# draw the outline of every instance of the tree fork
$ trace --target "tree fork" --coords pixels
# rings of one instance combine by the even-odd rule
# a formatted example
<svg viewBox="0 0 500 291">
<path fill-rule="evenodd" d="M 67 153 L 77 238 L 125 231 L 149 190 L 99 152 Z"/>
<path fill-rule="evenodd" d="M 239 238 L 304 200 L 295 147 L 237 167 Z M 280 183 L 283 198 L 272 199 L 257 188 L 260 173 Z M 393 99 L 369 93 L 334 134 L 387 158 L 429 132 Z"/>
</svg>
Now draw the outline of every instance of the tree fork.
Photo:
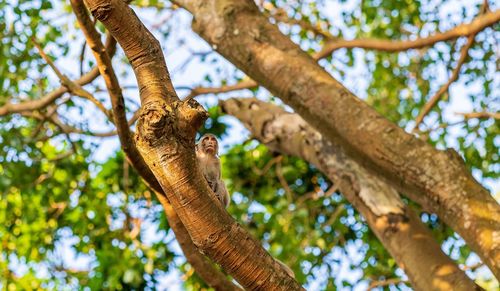
<svg viewBox="0 0 500 291">
<path fill-rule="evenodd" d="M 165 196 L 161 187 L 153 174 L 142 158 L 136 147 L 130 131 L 129 124 L 126 118 L 124 100 L 118 80 L 114 72 L 110 57 L 107 56 L 106 50 L 100 40 L 100 35 L 95 28 L 89 16 L 86 8 L 81 1 L 76 0 L 72 0 L 71 4 L 86 38 L 86 42 L 91 48 L 98 64 L 99 71 L 103 77 L 111 99 L 114 121 L 122 149 L 128 161 L 135 169 L 153 191 L 164 208 L 168 221 L 187 260 L 192 266 L 200 277 L 210 286 L 219 291 L 232 291 L 241 289 L 228 279 L 227 276 L 213 266 L 209 260 L 199 252 L 192 242 L 187 231 Z M 113 42 L 115 44 L 113 37 L 109 37 Z"/>
<path fill-rule="evenodd" d="M 244 288 L 252 290 L 304 290 L 296 281 L 288 275 L 282 266 L 274 260 L 258 241 L 254 240 L 215 200 L 215 194 L 210 190 L 195 161 L 194 142 L 196 131 L 206 119 L 207 115 L 204 109 L 194 100 L 183 102 L 179 100 L 171 82 L 160 45 L 123 0 L 88 0 L 87 3 L 92 14 L 103 23 L 122 47 L 134 70 L 138 82 L 142 105 L 136 138 L 139 151 L 152 171 L 198 249 L 220 265 L 229 274 L 233 276 Z"/>
</svg>

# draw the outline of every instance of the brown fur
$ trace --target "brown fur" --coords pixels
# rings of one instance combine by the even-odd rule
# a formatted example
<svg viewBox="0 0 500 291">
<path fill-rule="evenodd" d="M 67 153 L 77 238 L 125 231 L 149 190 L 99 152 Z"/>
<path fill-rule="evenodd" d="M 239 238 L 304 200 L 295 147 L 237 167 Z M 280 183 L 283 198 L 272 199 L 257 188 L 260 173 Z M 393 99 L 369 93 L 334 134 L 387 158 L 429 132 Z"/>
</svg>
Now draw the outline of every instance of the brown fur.
<svg viewBox="0 0 500 291">
<path fill-rule="evenodd" d="M 201 170 L 207 182 L 223 206 L 227 207 L 230 201 L 229 194 L 225 185 L 221 178 L 221 167 L 220 160 L 218 157 L 218 142 L 215 136 L 211 134 L 205 134 L 200 139 L 196 147 L 196 155 L 199 167 Z"/>
</svg>

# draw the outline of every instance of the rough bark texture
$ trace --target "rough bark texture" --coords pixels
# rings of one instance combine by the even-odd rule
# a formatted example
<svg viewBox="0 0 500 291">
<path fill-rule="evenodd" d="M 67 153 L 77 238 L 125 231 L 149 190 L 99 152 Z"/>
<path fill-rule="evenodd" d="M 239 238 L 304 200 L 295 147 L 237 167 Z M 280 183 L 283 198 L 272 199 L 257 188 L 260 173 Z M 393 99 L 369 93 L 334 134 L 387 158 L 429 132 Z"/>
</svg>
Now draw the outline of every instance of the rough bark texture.
<svg viewBox="0 0 500 291">
<path fill-rule="evenodd" d="M 207 118 L 206 112 L 193 98 L 186 102 L 175 101 L 170 104 L 158 102 L 152 102 L 142 107 L 142 115 L 138 125 L 138 134 L 136 138 L 138 148 L 160 183 L 173 207 L 188 231 L 194 243 L 200 251 L 221 265 L 225 271 L 233 276 L 245 289 L 256 290 L 301 290 L 300 285 L 261 247 L 260 243 L 251 238 L 247 232 L 223 209 L 201 173 L 196 166 L 196 159 L 194 151 L 194 141 L 196 130 Z"/>
<path fill-rule="evenodd" d="M 478 288 L 455 263 L 441 251 L 440 246 L 416 214 L 403 203 L 394 188 L 370 173 L 355 161 L 346 156 L 341 147 L 334 145 L 323 137 L 303 120 L 299 115 L 286 112 L 278 106 L 263 102 L 253 98 L 231 99 L 221 102 L 223 111 L 236 117 L 250 130 L 253 136 L 261 141 L 272 150 L 302 158 L 314 165 L 339 186 L 340 190 L 365 218 L 368 224 L 399 265 L 408 276 L 414 288 L 418 290 L 473 290 Z"/>
<path fill-rule="evenodd" d="M 164 196 L 160 195 L 160 201 L 163 206 L 170 226 L 174 232 L 177 240 L 187 260 L 192 266 L 197 274 L 211 287 L 218 291 L 237 291 L 242 289 L 229 280 L 223 273 L 214 268 L 213 264 L 203 255 L 201 254 L 193 243 L 187 231 L 174 210 L 172 206 Z"/>
<path fill-rule="evenodd" d="M 234 0 L 205 1 L 199 0 L 175 0 L 194 15 L 193 29 L 215 49 L 254 80 L 265 87 L 291 107 L 326 138 L 344 148 L 347 154 L 377 175 L 389 181 L 397 189 L 427 209 L 438 214 L 440 218 L 453 228 L 485 262 L 496 276 L 500 278 L 500 206 L 492 197 L 488 191 L 473 178 L 460 156 L 453 150 L 440 151 L 423 141 L 409 134 L 383 117 L 344 87 L 263 16 L 252 1 Z"/>
<path fill-rule="evenodd" d="M 197 166 L 194 151 L 194 140 L 196 131 L 207 118 L 207 113 L 195 100 L 191 99 L 185 102 L 179 101 L 171 83 L 159 43 L 144 26 L 129 7 L 122 0 L 88 0 L 87 3 L 93 15 L 103 23 L 122 47 L 131 63 L 138 81 L 141 97 L 141 115 L 137 127 L 136 144 L 146 163 L 152 171 L 167 197 L 160 196 L 160 201 L 168 199 L 198 249 L 220 265 L 244 287 L 251 290 L 302 290 L 301 286 L 264 250 L 259 242 L 253 239 L 249 235 L 216 201 L 215 194 L 209 189 L 208 185 Z"/>
</svg>

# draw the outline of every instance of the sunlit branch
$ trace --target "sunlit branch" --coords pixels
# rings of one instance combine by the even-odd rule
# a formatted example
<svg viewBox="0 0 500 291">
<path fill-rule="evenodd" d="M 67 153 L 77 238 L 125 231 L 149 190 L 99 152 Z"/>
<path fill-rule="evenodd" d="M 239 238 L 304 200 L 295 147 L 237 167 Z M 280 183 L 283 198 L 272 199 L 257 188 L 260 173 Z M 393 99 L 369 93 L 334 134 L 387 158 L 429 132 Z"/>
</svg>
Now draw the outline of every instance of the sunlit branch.
<svg viewBox="0 0 500 291">
<path fill-rule="evenodd" d="M 451 84 L 457 80 L 459 76 L 462 66 L 465 62 L 468 55 L 468 51 L 473 46 L 475 34 L 469 36 L 466 44 L 462 48 L 460 57 L 455 68 L 452 73 L 452 75 L 446 84 L 443 85 L 429 100 L 425 105 L 417 117 L 416 122 L 414 128 L 414 132 L 419 129 L 417 128 L 422 122 L 424 118 L 432 109 L 438 102 L 443 94 L 447 92 Z"/>
<path fill-rule="evenodd" d="M 226 287 L 220 290 L 238 290 L 239 288 L 233 284 L 204 257 L 202 255 L 193 244 L 186 229 L 166 198 L 165 194 L 158 181 L 149 168 L 138 151 L 132 136 L 125 114 L 125 104 L 121 89 L 117 78 L 115 74 L 109 57 L 105 52 L 98 33 L 90 19 L 86 8 L 81 1 L 73 0 L 71 2 L 75 14 L 85 35 L 87 42 L 92 50 L 98 64 L 99 69 L 103 77 L 110 96 L 113 111 L 118 134 L 122 148 L 128 160 L 146 182 L 157 194 L 158 198 L 164 207 L 166 215 L 187 259 L 193 266 L 203 280 L 215 287 L 222 285 Z M 133 236 L 133 231 L 129 231 L 132 238 Z"/>
<path fill-rule="evenodd" d="M 426 47 L 431 46 L 438 42 L 447 41 L 461 37 L 475 35 L 487 27 L 492 26 L 500 20 L 500 10 L 495 10 L 497 11 L 490 12 L 478 17 L 468 24 L 462 24 L 450 30 L 441 33 L 437 33 L 425 38 L 418 38 L 414 40 L 404 41 L 398 41 L 378 39 L 358 39 L 350 40 L 338 39 L 338 38 L 328 41 L 321 50 L 315 55 L 319 58 L 323 58 L 329 55 L 336 50 L 343 48 L 359 48 L 391 52 L 395 52 Z"/>
<path fill-rule="evenodd" d="M 462 116 L 465 119 L 475 119 L 473 118 L 482 119 L 487 119 L 491 118 L 499 120 L 500 118 L 500 112 L 489 112 L 483 111 L 485 112 L 480 112 L 460 113 L 456 113 L 454 114 Z"/>
</svg>

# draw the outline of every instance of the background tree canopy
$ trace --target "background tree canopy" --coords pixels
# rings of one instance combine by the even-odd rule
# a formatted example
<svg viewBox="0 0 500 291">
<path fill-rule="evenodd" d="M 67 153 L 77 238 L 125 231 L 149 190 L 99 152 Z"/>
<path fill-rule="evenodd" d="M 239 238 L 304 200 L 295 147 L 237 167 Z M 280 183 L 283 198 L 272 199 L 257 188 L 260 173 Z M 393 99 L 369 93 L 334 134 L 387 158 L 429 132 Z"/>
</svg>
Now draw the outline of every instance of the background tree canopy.
<svg viewBox="0 0 500 291">
<path fill-rule="evenodd" d="M 209 288 L 186 261 L 159 201 L 126 160 L 116 135 L 108 92 L 70 4 L 65 1 L 0 1 L 0 287 L 12 290 L 75 288 L 133 289 L 180 288 L 200 290 Z M 452 148 L 457 150 L 474 176 L 499 202 L 500 196 L 500 121 L 500 76 L 498 72 L 499 26 L 496 21 L 467 36 L 461 35 L 418 46 L 404 45 L 447 32 L 498 9 L 499 3 L 482 1 L 415 1 L 377 0 L 347 1 L 297 0 L 277 1 L 257 0 L 261 13 L 318 61 L 323 68 L 383 116 L 439 149 Z M 215 133 L 222 142 L 223 178 L 232 196 L 228 212 L 274 256 L 292 268 L 298 281 L 308 290 L 365 289 L 369 287 L 405 290 L 411 288 L 407 276 L 368 226 L 365 220 L 324 172 L 301 158 L 274 151 L 260 142 L 234 117 L 224 114 L 217 101 L 233 97 L 254 97 L 281 106 L 285 104 L 229 62 L 190 29 L 192 14 L 169 1 L 137 0 L 130 3 L 139 18 L 160 42 L 175 88 L 181 97 L 196 98 L 208 110 L 210 117 L 199 133 Z M 440 220 L 436 214 L 425 211 L 421 206 L 405 198 L 405 202 L 431 230 L 442 249 L 481 287 L 491 290 L 499 288 L 498 281 L 458 234 Z M 96 28 L 101 32 L 123 91 L 127 115 L 134 130 L 140 103 L 134 72 L 119 45 L 113 57 L 114 45 L 102 24 L 96 21 Z M 70 79 L 66 82 L 56 71 Z"/>
</svg>

